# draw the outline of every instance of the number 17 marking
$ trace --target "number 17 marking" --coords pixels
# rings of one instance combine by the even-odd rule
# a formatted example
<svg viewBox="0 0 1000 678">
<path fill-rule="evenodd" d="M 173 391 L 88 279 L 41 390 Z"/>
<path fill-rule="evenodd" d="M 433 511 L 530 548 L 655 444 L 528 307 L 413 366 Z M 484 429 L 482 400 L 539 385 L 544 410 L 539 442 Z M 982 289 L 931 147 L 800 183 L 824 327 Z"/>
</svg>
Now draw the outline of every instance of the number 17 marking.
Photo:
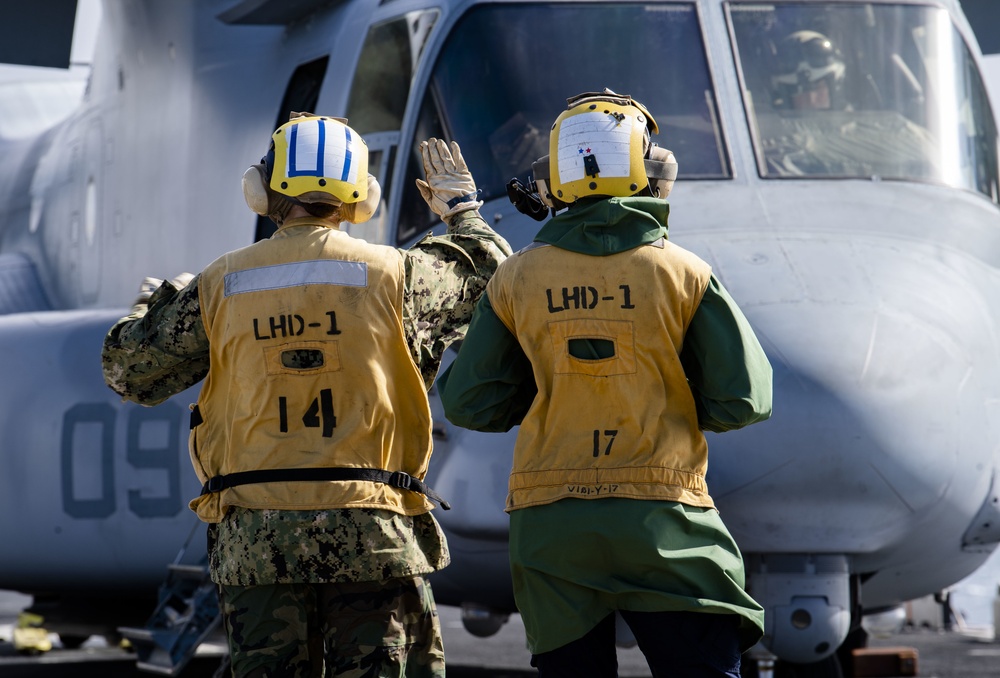
<svg viewBox="0 0 1000 678">
<path fill-rule="evenodd" d="M 612 445 L 618 433 L 618 430 L 604 430 L 603 434 L 608 437 L 606 448 L 604 450 L 604 455 L 606 456 L 610 455 Z M 593 455 L 595 458 L 600 456 L 600 446 L 601 430 L 593 430 L 593 442 L 594 440 Z"/>
</svg>

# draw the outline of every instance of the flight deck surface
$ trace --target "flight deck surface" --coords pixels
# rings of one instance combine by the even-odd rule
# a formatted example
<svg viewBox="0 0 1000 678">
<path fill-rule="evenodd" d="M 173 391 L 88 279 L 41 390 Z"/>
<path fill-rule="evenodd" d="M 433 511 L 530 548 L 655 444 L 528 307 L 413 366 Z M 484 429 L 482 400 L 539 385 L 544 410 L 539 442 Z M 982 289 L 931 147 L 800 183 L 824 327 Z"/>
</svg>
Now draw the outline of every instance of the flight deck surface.
<svg viewBox="0 0 1000 678">
<path fill-rule="evenodd" d="M 4 603 L 12 594 L 0 594 L 0 678 L 85 678 L 90 677 L 139 678 L 156 675 L 136 669 L 133 655 L 124 650 L 91 640 L 78 650 L 55 649 L 40 656 L 18 656 L 10 642 L 11 629 L 16 620 L 18 609 Z M 529 666 L 530 656 L 524 646 L 523 626 L 517 614 L 495 635 L 488 638 L 476 638 L 463 629 L 458 608 L 441 606 L 440 611 L 450 678 L 525 678 L 538 674 Z M 918 629 L 871 639 L 869 647 L 912 647 L 918 651 L 918 677 L 923 678 L 1000 678 L 1000 646 L 989 634 L 969 635 L 953 632 Z M 213 641 L 184 670 L 179 678 L 211 678 L 221 663 L 221 646 Z M 651 675 L 639 650 L 620 648 L 618 652 L 620 678 L 644 678 Z"/>
</svg>

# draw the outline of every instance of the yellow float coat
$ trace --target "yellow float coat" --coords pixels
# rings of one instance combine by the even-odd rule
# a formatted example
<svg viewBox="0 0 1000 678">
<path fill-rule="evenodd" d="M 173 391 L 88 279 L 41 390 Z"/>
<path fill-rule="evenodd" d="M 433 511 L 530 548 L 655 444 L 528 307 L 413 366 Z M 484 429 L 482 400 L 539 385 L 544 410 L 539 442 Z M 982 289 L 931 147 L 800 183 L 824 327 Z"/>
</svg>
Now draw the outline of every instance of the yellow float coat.
<svg viewBox="0 0 1000 678">
<path fill-rule="evenodd" d="M 591 256 L 537 243 L 505 261 L 488 284 L 487 293 L 495 314 L 516 337 L 532 365 L 538 393 L 520 426 L 509 484 L 507 511 L 571 498 L 596 499 L 606 497 L 669 500 L 700 507 L 715 507 L 706 487 L 707 444 L 698 424 L 695 404 L 679 358 L 685 333 L 710 280 L 711 268 L 695 255 L 661 239 L 655 243 L 608 256 Z M 585 351 L 599 347 L 598 354 Z"/>
<path fill-rule="evenodd" d="M 308 219 L 298 219 L 267 240 L 222 256 L 203 271 L 199 288 L 203 320 L 210 342 L 210 369 L 199 396 L 198 410 L 203 422 L 192 429 L 190 451 L 199 480 L 249 470 L 354 467 L 402 471 L 423 480 L 431 451 L 431 414 L 422 379 L 409 351 L 402 324 L 404 257 L 394 248 L 370 244 Z M 433 505 L 422 495 L 373 481 L 326 481 L 270 482 L 241 485 L 198 497 L 190 503 L 203 521 L 219 522 L 229 505 L 263 509 L 383 508 L 409 515 L 427 512 Z"/>
</svg>

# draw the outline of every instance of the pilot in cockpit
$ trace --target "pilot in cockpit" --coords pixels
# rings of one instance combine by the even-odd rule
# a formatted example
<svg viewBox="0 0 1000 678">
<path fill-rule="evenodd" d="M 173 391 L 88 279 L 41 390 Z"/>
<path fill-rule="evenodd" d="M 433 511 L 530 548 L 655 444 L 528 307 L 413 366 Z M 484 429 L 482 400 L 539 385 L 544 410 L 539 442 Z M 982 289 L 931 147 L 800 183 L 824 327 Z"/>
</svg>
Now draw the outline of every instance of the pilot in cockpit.
<svg viewBox="0 0 1000 678">
<path fill-rule="evenodd" d="M 846 108 L 844 85 L 846 66 L 839 50 L 827 36 L 812 30 L 798 30 L 787 36 L 778 47 L 778 56 L 781 72 L 771 77 L 774 108 L 798 110 L 828 110 Z"/>
<path fill-rule="evenodd" d="M 835 40 L 816 30 L 801 28 L 790 33 L 775 45 L 767 83 L 770 88 L 770 111 L 758 107 L 758 129 L 766 163 L 766 176 L 861 178 L 880 177 L 888 178 L 929 176 L 933 173 L 934 143 L 926 129 L 905 116 L 883 97 L 876 79 L 862 67 L 862 54 L 843 50 Z"/>
</svg>

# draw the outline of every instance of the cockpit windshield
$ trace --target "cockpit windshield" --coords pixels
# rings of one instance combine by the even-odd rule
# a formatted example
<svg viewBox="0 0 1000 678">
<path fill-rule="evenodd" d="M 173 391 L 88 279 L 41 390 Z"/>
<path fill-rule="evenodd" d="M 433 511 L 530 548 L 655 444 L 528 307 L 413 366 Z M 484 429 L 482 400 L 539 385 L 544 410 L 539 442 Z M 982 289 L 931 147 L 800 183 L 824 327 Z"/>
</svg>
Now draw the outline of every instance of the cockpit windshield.
<svg viewBox="0 0 1000 678">
<path fill-rule="evenodd" d="M 983 193 L 995 202 L 998 198 L 997 133 L 992 113 L 975 61 L 944 9 L 926 5 L 870 3 L 733 3 L 728 7 L 748 117 L 753 128 L 759 172 L 764 178 L 865 178 L 910 180 L 938 183 Z"/>
<path fill-rule="evenodd" d="M 506 183 L 512 178 L 527 179 L 532 162 L 548 154 L 549 127 L 566 106 L 567 97 L 607 87 L 640 100 L 656 118 L 661 132 L 651 140 L 675 152 L 681 178 L 725 178 L 731 172 L 718 120 L 717 107 L 698 18 L 694 3 L 637 4 L 617 2 L 576 4 L 485 4 L 470 9 L 452 30 L 437 59 L 421 107 L 415 140 L 437 137 L 458 140 L 485 200 L 506 196 Z M 435 222 L 414 187 L 406 186 L 400 218 L 400 242 Z M 407 176 L 419 176 L 419 152 L 411 147 Z"/>
</svg>

